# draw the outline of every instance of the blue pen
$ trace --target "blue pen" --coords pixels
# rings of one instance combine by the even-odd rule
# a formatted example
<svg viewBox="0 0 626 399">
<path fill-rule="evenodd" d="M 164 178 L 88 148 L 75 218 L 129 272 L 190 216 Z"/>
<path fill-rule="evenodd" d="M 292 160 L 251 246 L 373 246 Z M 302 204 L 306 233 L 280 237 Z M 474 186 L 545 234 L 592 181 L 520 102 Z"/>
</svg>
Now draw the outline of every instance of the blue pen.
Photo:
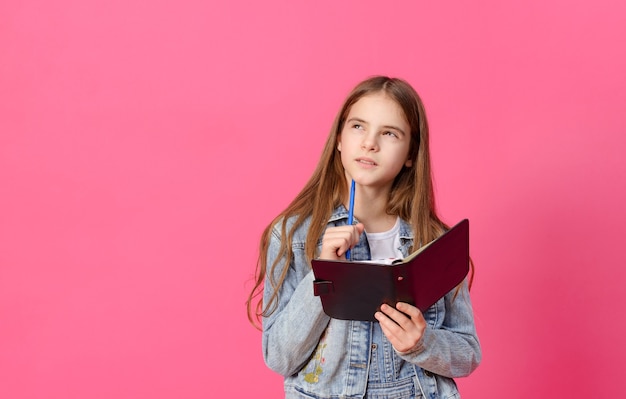
<svg viewBox="0 0 626 399">
<path fill-rule="evenodd" d="M 355 186 L 355 182 L 353 179 L 351 183 L 349 202 L 348 217 L 348 225 L 353 225 L 354 209 Z M 345 254 L 347 260 L 351 260 L 350 249 L 348 249 Z"/>
</svg>

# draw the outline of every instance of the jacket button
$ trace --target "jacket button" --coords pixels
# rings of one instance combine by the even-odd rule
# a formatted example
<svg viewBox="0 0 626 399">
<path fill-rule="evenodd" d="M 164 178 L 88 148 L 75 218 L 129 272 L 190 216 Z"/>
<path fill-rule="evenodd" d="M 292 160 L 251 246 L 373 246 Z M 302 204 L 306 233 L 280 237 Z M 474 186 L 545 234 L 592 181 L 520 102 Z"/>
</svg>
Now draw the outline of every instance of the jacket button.
<svg viewBox="0 0 626 399">
<path fill-rule="evenodd" d="M 426 370 L 424 370 L 424 374 L 428 377 L 432 377 L 435 375 L 431 372 Z"/>
</svg>

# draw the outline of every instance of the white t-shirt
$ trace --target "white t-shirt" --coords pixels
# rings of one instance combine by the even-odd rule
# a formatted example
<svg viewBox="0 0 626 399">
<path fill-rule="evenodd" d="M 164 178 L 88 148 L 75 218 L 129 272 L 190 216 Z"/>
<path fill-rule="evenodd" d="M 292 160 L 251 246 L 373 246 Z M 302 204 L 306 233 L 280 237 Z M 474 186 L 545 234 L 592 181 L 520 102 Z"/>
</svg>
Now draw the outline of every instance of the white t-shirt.
<svg viewBox="0 0 626 399">
<path fill-rule="evenodd" d="M 400 227 L 400 220 L 398 217 L 395 224 L 389 231 L 374 233 L 365 233 L 369 244 L 372 262 L 373 261 L 380 263 L 387 263 L 391 264 L 392 261 L 396 259 L 400 259 L 404 256 L 400 250 L 401 245 L 399 233 Z"/>
</svg>

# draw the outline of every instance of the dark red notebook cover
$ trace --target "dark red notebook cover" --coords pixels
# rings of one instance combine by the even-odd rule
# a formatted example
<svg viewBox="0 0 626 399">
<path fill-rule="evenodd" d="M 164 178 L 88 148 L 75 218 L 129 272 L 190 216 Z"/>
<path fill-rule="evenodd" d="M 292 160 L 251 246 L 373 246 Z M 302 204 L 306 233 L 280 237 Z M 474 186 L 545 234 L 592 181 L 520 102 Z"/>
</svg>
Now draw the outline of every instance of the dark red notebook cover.
<svg viewBox="0 0 626 399">
<path fill-rule="evenodd" d="M 337 319 L 352 320 L 375 321 L 374 314 L 384 302 L 394 307 L 397 302 L 406 302 L 414 305 L 423 312 L 463 281 L 469 270 L 469 221 L 464 219 L 424 248 L 419 250 L 417 256 L 412 255 L 391 265 L 356 261 L 312 260 L 312 267 L 315 275 L 314 294 L 320 297 L 324 311 L 329 316 Z"/>
</svg>

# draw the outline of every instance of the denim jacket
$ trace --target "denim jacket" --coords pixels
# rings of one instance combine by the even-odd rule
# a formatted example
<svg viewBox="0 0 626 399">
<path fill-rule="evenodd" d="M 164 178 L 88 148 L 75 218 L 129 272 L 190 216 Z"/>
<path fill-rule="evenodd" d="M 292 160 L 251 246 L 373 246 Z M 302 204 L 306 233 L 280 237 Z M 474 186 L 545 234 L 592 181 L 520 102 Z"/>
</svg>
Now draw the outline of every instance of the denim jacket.
<svg viewBox="0 0 626 399">
<path fill-rule="evenodd" d="M 284 282 L 279 289 L 278 303 L 273 313 L 263 319 L 263 334 L 262 341 L 264 360 L 269 368 L 284 376 L 285 398 L 364 398 L 366 391 L 371 354 L 373 322 L 339 320 L 330 318 L 323 311 L 320 298 L 313 295 L 313 284 L 314 276 L 304 250 L 310 219 L 295 230 L 292 244 L 293 258 L 288 265 L 280 262 L 274 273 L 275 282 L 287 266 L 288 268 Z M 481 359 L 481 351 L 475 328 L 467 283 L 464 282 L 455 297 L 455 289 L 441 299 L 423 314 L 428 326 L 415 349 L 408 353 L 399 353 L 401 358 L 413 365 L 417 392 L 428 398 L 460 398 L 455 382 L 451 378 L 467 376 L 477 367 Z M 264 304 L 268 301 L 273 292 L 269 269 L 277 257 L 281 236 L 281 222 L 272 230 L 267 259 L 268 271 L 264 288 Z M 413 235 L 407 222 L 401 221 L 400 230 L 401 250 L 405 257 L 413 241 Z M 353 260 L 369 260 L 369 249 L 363 233 L 359 243 L 351 250 Z M 327 227 L 347 224 L 348 212 L 341 205 L 333 212 Z M 288 220 L 287 231 L 291 228 L 294 220 Z M 319 241 L 318 250 L 322 247 Z"/>
</svg>

